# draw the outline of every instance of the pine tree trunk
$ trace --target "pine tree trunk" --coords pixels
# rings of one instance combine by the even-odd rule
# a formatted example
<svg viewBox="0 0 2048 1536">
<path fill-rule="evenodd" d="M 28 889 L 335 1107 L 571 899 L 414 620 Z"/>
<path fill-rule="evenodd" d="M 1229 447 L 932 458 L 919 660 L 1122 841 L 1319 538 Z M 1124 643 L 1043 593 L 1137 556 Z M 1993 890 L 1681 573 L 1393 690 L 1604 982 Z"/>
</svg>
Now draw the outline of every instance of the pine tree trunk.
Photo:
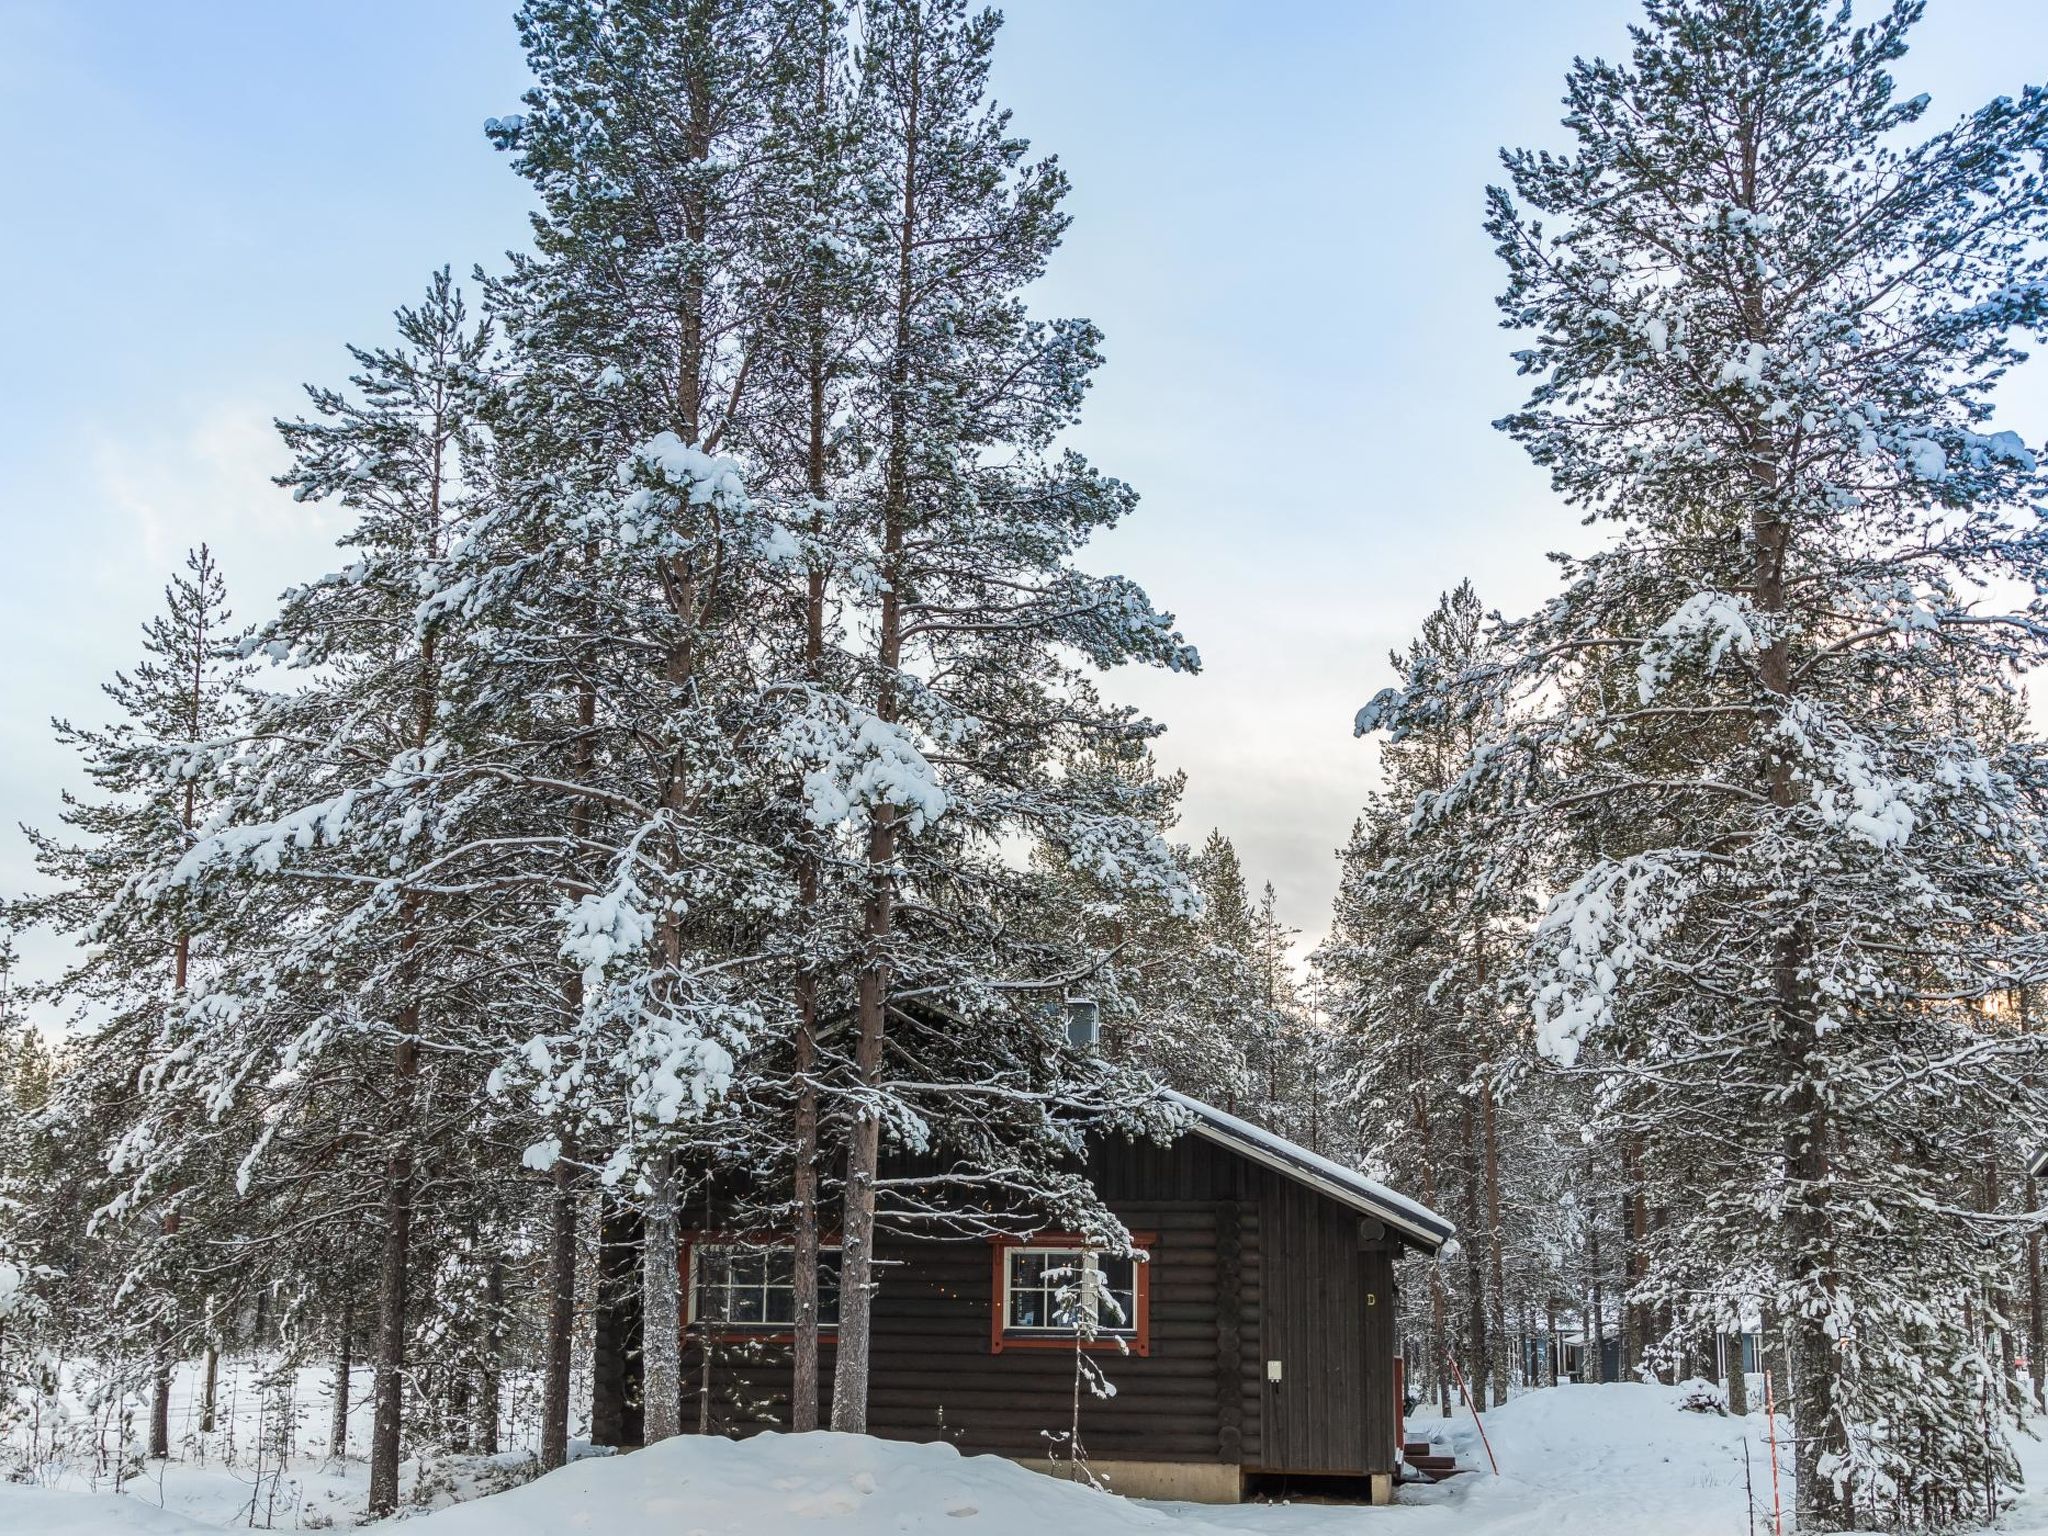
<svg viewBox="0 0 2048 1536">
<path fill-rule="evenodd" d="M 1739 1417 L 1748 1415 L 1747 1384 L 1743 1360 L 1743 1348 L 1744 1336 L 1739 1331 L 1725 1335 L 1724 1347 L 1727 1353 L 1726 1372 L 1726 1396 L 1730 1413 Z"/>
<path fill-rule="evenodd" d="M 149 1457 L 161 1460 L 169 1458 L 169 1406 L 173 1373 L 169 1330 L 159 1322 L 152 1337 L 153 1384 L 149 1436 Z"/>
<path fill-rule="evenodd" d="M 895 674 L 901 663 L 903 564 L 910 495 L 910 368 L 915 289 L 914 255 L 919 240 L 917 196 L 921 142 L 922 32 L 913 28 L 906 72 L 905 159 L 902 174 L 895 299 L 895 342 L 890 361 L 890 420 L 883 497 L 882 590 L 876 650 L 879 683 L 876 716 L 893 725 L 899 713 Z M 856 1108 L 849 1138 L 844 1204 L 840 1306 L 831 1420 L 833 1430 L 864 1434 L 867 1424 L 879 1119 L 871 1101 Z M 863 914 L 864 953 L 858 982 L 856 1072 L 865 1095 L 875 1094 L 881 1077 L 894 912 L 897 810 L 885 803 L 873 810 L 866 859 L 867 894 Z"/>
<path fill-rule="evenodd" d="M 592 1316 L 591 1406 L 588 1438 L 594 1446 L 617 1448 L 629 1443 L 624 1429 L 626 1382 L 624 1327 L 625 1288 L 637 1285 L 638 1266 L 626 1248 L 623 1211 L 612 1193 L 599 1192 L 599 1205 L 596 1302 Z"/>
<path fill-rule="evenodd" d="M 1481 1077 L 1481 1099 L 1484 1152 L 1483 1164 L 1487 1217 L 1489 1282 L 1491 1298 L 1491 1320 L 1496 1347 L 1495 1370 L 1492 1398 L 1495 1407 L 1506 1401 L 1508 1395 L 1506 1305 L 1496 1107 L 1489 1079 Z"/>
<path fill-rule="evenodd" d="M 503 1264 L 501 1259 L 493 1258 L 488 1266 L 485 1292 L 486 1322 L 484 1364 L 480 1382 L 477 1413 L 479 1450 L 485 1455 L 497 1455 L 500 1449 L 501 1387 L 505 1333 L 504 1321 Z"/>
<path fill-rule="evenodd" d="M 409 1012 L 400 1021 L 402 1035 L 393 1056 L 394 1101 L 399 1107 L 398 1139 L 385 1165 L 384 1234 L 379 1276 L 377 1349 L 375 1367 L 369 1505 L 373 1515 L 386 1516 L 397 1510 L 402 1439 L 403 1396 L 414 1169 L 409 1139 L 411 1099 L 418 1068 L 415 1016 Z"/>
<path fill-rule="evenodd" d="M 575 1339 L 578 1225 L 578 1205 L 572 1161 L 575 1154 L 569 1129 L 559 1129 L 560 1150 L 553 1168 L 538 1457 L 543 1472 L 567 1465 Z M 576 680 L 577 730 L 570 746 L 570 776 L 573 784 L 587 784 L 594 764 L 595 690 L 590 678 L 594 659 L 587 651 L 581 658 L 582 670 Z M 591 835 L 591 803 L 581 794 L 570 795 L 567 818 L 573 844 L 581 848 Z M 571 969 L 563 980 L 564 1013 L 569 1020 L 578 1020 L 583 1012 L 584 988 L 581 972 Z M 580 893 L 590 889 L 578 870 L 572 873 L 571 889 Z M 592 567 L 598 560 L 597 545 L 586 543 L 583 558 Z"/>
<path fill-rule="evenodd" d="M 2028 1332 L 2028 1352 L 2032 1394 L 2036 1412 L 2048 1407 L 2048 1357 L 2048 1320 L 2043 1317 L 2043 1269 L 2041 1235 L 2037 1228 L 2029 1231 L 2027 1242 L 2027 1262 L 2029 1309 Z M 2037 1180 L 2030 1173 L 2026 1187 L 2027 1210 L 2040 1210 L 2040 1192 Z"/>
<path fill-rule="evenodd" d="M 218 1339 L 210 1335 L 205 1348 L 200 1421 L 199 1427 L 202 1434 L 211 1434 L 216 1431 L 217 1419 L 219 1348 Z"/>
<path fill-rule="evenodd" d="M 1583 1373 L 1594 1383 L 1605 1382 L 1604 1343 L 1604 1303 L 1597 1202 L 1592 1208 L 1595 1214 L 1588 1226 L 1589 1264 L 1591 1275 L 1591 1366 Z M 1592 1155 L 1589 1151 L 1587 1159 L 1588 1185 L 1592 1185 L 1594 1171 Z"/>
<path fill-rule="evenodd" d="M 727 1320 L 721 1308 L 714 1304 L 699 1316 L 699 1334 L 698 1409 L 697 1433 L 707 1436 L 712 1433 L 712 1393 L 718 1332 L 717 1325 Z M 703 1227 L 709 1231 L 713 1224 L 711 1191 L 707 1182 L 704 1197 Z"/>
<path fill-rule="evenodd" d="M 678 1263 L 680 1251 L 676 1210 L 673 1157 L 660 1153 L 651 1172 L 652 1191 L 646 1205 L 643 1267 L 644 1444 L 652 1444 L 681 1433 L 681 1304 Z"/>
<path fill-rule="evenodd" d="M 329 1440 L 329 1457 L 337 1459 L 345 1457 L 347 1453 L 352 1371 L 351 1338 L 353 1327 L 353 1299 L 345 1296 L 339 1325 L 334 1372 L 333 1401 Z"/>
<path fill-rule="evenodd" d="M 1623 1165 L 1626 1188 L 1624 1209 L 1626 1242 L 1624 1270 L 1627 1286 L 1623 1304 L 1623 1380 L 1639 1380 L 1651 1346 L 1648 1308 L 1639 1295 L 1646 1269 L 1647 1201 L 1642 1182 L 1643 1156 L 1641 1136 L 1629 1136 L 1623 1141 Z"/>
<path fill-rule="evenodd" d="M 539 1458 L 543 1472 L 567 1464 L 570 1392 L 576 1294 L 577 1200 L 566 1145 L 554 1168 L 540 1431 Z"/>
<path fill-rule="evenodd" d="M 800 1433 L 817 1429 L 819 1421 L 819 1106 L 817 1068 L 818 985 L 813 959 L 807 952 L 801 959 L 796 984 L 794 1159 L 793 1309 L 795 1316 L 792 1368 L 791 1429 Z M 822 541 L 827 492 L 828 374 L 823 296 L 814 296 L 807 363 L 808 415 L 806 482 L 812 505 L 811 534 Z M 806 579 L 805 646 L 806 676 L 815 687 L 824 683 L 826 572 L 815 560 Z M 814 942 L 821 896 L 820 857 L 808 847 L 799 854 L 799 907 L 806 943 Z M 814 105 L 820 123 L 830 111 L 832 0 L 822 0 L 819 10 L 820 27 Z"/>
<path fill-rule="evenodd" d="M 168 1324 L 160 1321 L 153 1332 L 152 1353 L 154 1372 L 149 1438 L 149 1455 L 155 1459 L 169 1459 L 169 1402 L 173 1375 L 172 1346 Z M 178 942 L 177 983 L 179 990 L 183 990 L 186 974 L 186 940 L 181 936 Z M 173 1238 L 179 1229 L 180 1215 L 174 1209 L 162 1219 L 161 1230 L 166 1240 Z"/>
<path fill-rule="evenodd" d="M 1441 1262 L 1430 1266 L 1431 1315 L 1429 1380 L 1435 1384 L 1441 1417 L 1451 1416 L 1450 1387 L 1445 1366 L 1448 1353 L 1448 1331 L 1445 1290 Z M 1413 1091 L 1413 1114 L 1418 1146 L 1418 1164 L 1425 1205 L 1434 1209 L 1437 1202 L 1432 1127 L 1425 1088 L 1418 1082 Z"/>
<path fill-rule="evenodd" d="M 866 1433 L 876 1195 L 879 1154 L 879 1119 L 870 1106 L 857 1109 L 849 1138 L 842 1230 L 840 1310 L 830 1424 L 836 1432 Z M 855 1064 L 861 1085 L 871 1093 L 879 1086 L 887 989 L 884 954 L 893 915 L 891 878 L 884 873 L 893 858 L 893 814 L 887 806 L 877 808 L 869 849 L 869 869 L 876 888 L 867 905 L 866 930 L 868 957 L 859 980 L 858 1003 L 859 1031 Z"/>
<path fill-rule="evenodd" d="M 806 973 L 799 987 L 796 1045 L 797 1090 L 794 1165 L 795 1220 L 793 1266 L 794 1352 L 792 1366 L 791 1430 L 798 1432 L 816 1430 L 819 1422 L 820 1244 L 818 1200 L 818 1098 L 813 1078 L 816 1068 L 816 981 Z M 815 883 L 815 864 L 808 871 Z"/>
<path fill-rule="evenodd" d="M 1477 1240 L 1464 1244 L 1467 1278 L 1468 1328 L 1467 1390 L 1475 1407 L 1486 1404 L 1490 1365 L 1487 1292 L 1484 1254 Z M 1475 1115 L 1469 1098 L 1462 1100 L 1460 1116 L 1460 1161 L 1463 1173 L 1466 1228 L 1476 1239 L 1482 1228 L 1482 1201 Z"/>
</svg>

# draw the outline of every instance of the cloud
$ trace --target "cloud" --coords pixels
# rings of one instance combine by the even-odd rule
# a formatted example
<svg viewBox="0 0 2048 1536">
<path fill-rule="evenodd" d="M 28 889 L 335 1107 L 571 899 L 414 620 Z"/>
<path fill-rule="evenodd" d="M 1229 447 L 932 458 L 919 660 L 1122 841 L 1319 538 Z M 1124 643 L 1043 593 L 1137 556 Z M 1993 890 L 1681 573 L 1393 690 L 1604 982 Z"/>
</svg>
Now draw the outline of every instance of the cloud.
<svg viewBox="0 0 2048 1536">
<path fill-rule="evenodd" d="M 91 429 L 87 456 L 95 501 L 106 510 L 127 564 L 146 576 L 150 595 L 190 548 L 208 542 L 220 558 L 238 611 L 246 620 L 283 586 L 324 569 L 345 523 L 334 511 L 296 503 L 271 480 L 287 463 L 268 410 L 245 402 L 214 401 L 188 413 L 182 421 L 153 432 L 117 434 L 101 426 Z"/>
</svg>

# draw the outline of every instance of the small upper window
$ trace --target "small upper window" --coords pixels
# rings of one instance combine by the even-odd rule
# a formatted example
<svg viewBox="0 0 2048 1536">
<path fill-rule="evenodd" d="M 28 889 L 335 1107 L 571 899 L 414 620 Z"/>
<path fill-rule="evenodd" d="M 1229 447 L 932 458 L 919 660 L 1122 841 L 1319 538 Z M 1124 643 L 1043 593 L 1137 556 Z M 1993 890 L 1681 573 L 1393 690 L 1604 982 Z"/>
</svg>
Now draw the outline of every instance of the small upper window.
<svg viewBox="0 0 2048 1536">
<path fill-rule="evenodd" d="M 790 1248 L 701 1243 L 691 1246 L 690 1321 L 721 1328 L 777 1331 L 795 1327 L 794 1255 Z M 840 1254 L 836 1249 L 821 1251 L 819 1258 L 819 1323 L 822 1328 L 835 1328 L 839 1319 Z"/>
<path fill-rule="evenodd" d="M 1149 1289 L 1145 1254 L 1114 1255 L 1060 1242 L 998 1246 L 994 1279 L 992 1348 L 1071 1346 L 1077 1341 L 1115 1349 L 1135 1346 L 1137 1354 L 1149 1353 Z"/>
</svg>

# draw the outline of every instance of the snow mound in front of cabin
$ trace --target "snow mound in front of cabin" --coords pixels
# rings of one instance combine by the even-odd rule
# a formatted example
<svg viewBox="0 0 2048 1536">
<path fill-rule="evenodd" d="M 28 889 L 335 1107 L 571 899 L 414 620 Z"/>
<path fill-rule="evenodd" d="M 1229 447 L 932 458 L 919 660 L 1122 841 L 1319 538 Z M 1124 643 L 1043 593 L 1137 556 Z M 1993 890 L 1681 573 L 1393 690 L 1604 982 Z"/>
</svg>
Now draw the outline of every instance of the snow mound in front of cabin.
<svg viewBox="0 0 2048 1536">
<path fill-rule="evenodd" d="M 836 1536 L 883 1536 L 944 1532 L 948 1536 L 1125 1536 L 1159 1531 L 1172 1525 L 1166 1513 L 988 1456 L 962 1457 L 951 1445 L 897 1443 L 852 1434 L 761 1434 L 740 1442 L 683 1435 L 626 1456 L 580 1461 L 521 1487 L 406 1522 L 411 1536 L 564 1536 L 587 1530 L 599 1536 L 766 1536 L 818 1526 Z"/>
<path fill-rule="evenodd" d="M 162 1536 L 188 1536 L 217 1530 L 133 1495 L 108 1493 L 90 1494 L 0 1483 L 0 1531 L 12 1536 Z"/>
</svg>

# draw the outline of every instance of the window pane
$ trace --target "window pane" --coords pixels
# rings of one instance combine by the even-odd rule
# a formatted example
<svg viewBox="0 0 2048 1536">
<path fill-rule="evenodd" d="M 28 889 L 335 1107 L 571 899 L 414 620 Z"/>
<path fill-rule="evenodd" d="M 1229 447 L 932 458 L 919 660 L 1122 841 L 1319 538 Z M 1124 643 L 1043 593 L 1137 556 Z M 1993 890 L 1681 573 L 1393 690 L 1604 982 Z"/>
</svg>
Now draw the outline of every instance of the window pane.
<svg viewBox="0 0 2048 1536">
<path fill-rule="evenodd" d="M 819 1321 L 822 1326 L 836 1325 L 839 1320 L 840 1290 L 840 1253 L 833 1252 L 820 1254 L 819 1303 Z"/>
<path fill-rule="evenodd" d="M 1010 1274 L 1012 1287 L 1036 1287 L 1041 1284 L 1046 1263 L 1046 1255 L 1020 1251 L 1013 1251 L 1010 1257 Z"/>
<path fill-rule="evenodd" d="M 693 1319 L 725 1325 L 789 1328 L 795 1323 L 794 1254 L 786 1249 L 744 1249 L 729 1245 L 699 1245 L 694 1251 L 695 1277 Z M 840 1253 L 832 1251 L 819 1253 L 819 1323 L 824 1328 L 836 1327 L 839 1321 Z"/>
<path fill-rule="evenodd" d="M 1012 1290 L 1010 1298 L 1009 1326 L 1020 1328 L 1034 1328 L 1046 1326 L 1046 1313 L 1044 1292 L 1035 1290 Z"/>
<path fill-rule="evenodd" d="M 1135 1330 L 1136 1300 L 1135 1291 L 1117 1290 L 1105 1287 L 1101 1293 L 1098 1308 L 1098 1326 L 1102 1332 L 1127 1332 Z"/>
<path fill-rule="evenodd" d="M 1135 1259 L 1130 1257 L 1098 1256 L 1096 1263 L 1105 1288 L 1118 1291 L 1132 1291 L 1135 1287 Z"/>
</svg>

